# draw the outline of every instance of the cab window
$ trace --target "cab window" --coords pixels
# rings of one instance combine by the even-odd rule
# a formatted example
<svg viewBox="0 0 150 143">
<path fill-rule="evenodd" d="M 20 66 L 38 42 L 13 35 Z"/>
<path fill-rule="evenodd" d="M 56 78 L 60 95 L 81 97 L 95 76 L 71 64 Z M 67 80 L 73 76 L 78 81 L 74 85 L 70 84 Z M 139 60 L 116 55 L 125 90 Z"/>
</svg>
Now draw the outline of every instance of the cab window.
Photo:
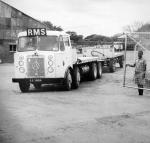
<svg viewBox="0 0 150 143">
<path fill-rule="evenodd" d="M 70 46 L 69 37 L 63 37 L 65 45 L 65 46 L 69 47 Z"/>
<path fill-rule="evenodd" d="M 65 49 L 63 38 L 64 37 L 60 36 L 59 41 L 59 45 L 60 51 L 64 51 Z"/>
</svg>

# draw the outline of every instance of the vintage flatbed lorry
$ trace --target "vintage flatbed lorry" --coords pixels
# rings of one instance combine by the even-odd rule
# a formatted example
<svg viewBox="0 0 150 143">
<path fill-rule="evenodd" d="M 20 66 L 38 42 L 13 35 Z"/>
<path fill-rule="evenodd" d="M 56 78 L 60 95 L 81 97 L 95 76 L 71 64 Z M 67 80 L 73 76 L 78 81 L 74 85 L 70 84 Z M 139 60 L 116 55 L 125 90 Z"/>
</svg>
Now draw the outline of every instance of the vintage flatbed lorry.
<svg viewBox="0 0 150 143">
<path fill-rule="evenodd" d="M 67 33 L 63 32 L 54 31 L 50 31 L 43 28 L 31 28 L 26 31 L 18 33 L 18 44 L 16 53 L 14 55 L 14 59 L 15 77 L 12 78 L 12 82 L 18 82 L 21 92 L 28 92 L 31 84 L 33 84 L 36 89 L 40 88 L 42 84 L 60 84 L 64 86 L 66 90 L 70 90 L 73 88 L 78 88 L 80 84 L 81 79 L 86 76 L 90 80 L 94 80 L 98 78 L 101 78 L 102 74 L 102 67 L 108 65 L 111 72 L 115 72 L 115 66 L 114 66 L 117 61 L 120 63 L 120 67 L 122 67 L 123 59 L 123 54 L 121 54 L 110 56 L 106 56 L 106 54 L 102 52 L 102 49 L 97 47 L 92 49 L 86 49 L 82 54 L 78 54 L 77 49 L 72 47 L 70 37 Z"/>
</svg>

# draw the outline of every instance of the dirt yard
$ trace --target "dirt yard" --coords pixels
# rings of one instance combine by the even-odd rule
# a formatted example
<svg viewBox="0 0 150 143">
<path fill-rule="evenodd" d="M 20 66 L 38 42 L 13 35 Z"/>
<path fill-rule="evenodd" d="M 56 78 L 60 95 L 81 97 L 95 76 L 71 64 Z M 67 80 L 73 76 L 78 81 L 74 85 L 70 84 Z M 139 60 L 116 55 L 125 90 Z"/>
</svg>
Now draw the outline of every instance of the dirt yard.
<svg viewBox="0 0 150 143">
<path fill-rule="evenodd" d="M 35 90 L 32 86 L 29 93 L 21 93 L 17 83 L 12 83 L 11 79 L 13 76 L 13 64 L 0 64 L 0 143 L 111 143 L 150 143 L 150 91 L 144 91 L 144 96 L 138 96 L 138 93 L 136 89 L 126 88 L 122 87 L 123 79 L 123 69 L 119 69 L 114 73 L 109 73 L 105 71 L 102 78 L 95 81 L 82 82 L 79 89 L 67 92 L 62 90 L 63 89 L 53 86 L 43 86 L 41 90 Z"/>
</svg>

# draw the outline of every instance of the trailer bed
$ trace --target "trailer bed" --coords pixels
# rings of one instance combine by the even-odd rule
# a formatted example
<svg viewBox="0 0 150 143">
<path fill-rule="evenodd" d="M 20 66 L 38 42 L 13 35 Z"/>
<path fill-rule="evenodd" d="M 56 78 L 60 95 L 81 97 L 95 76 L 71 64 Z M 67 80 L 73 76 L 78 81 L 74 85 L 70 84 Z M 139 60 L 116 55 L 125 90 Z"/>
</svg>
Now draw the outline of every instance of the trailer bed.
<svg viewBox="0 0 150 143">
<path fill-rule="evenodd" d="M 81 64 L 91 62 L 97 61 L 101 61 L 101 62 L 105 60 L 103 59 L 98 58 L 100 57 L 78 57 L 77 64 Z"/>
</svg>

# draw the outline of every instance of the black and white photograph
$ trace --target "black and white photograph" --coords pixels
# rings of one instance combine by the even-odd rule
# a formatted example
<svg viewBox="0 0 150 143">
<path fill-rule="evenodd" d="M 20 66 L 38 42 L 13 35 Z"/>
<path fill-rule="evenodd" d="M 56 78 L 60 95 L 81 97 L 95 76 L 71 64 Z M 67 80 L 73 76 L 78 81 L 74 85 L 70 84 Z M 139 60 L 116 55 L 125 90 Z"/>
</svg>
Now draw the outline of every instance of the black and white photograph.
<svg viewBox="0 0 150 143">
<path fill-rule="evenodd" d="M 150 143 L 150 14 L 150 0 L 0 0 L 0 143 Z"/>
</svg>

